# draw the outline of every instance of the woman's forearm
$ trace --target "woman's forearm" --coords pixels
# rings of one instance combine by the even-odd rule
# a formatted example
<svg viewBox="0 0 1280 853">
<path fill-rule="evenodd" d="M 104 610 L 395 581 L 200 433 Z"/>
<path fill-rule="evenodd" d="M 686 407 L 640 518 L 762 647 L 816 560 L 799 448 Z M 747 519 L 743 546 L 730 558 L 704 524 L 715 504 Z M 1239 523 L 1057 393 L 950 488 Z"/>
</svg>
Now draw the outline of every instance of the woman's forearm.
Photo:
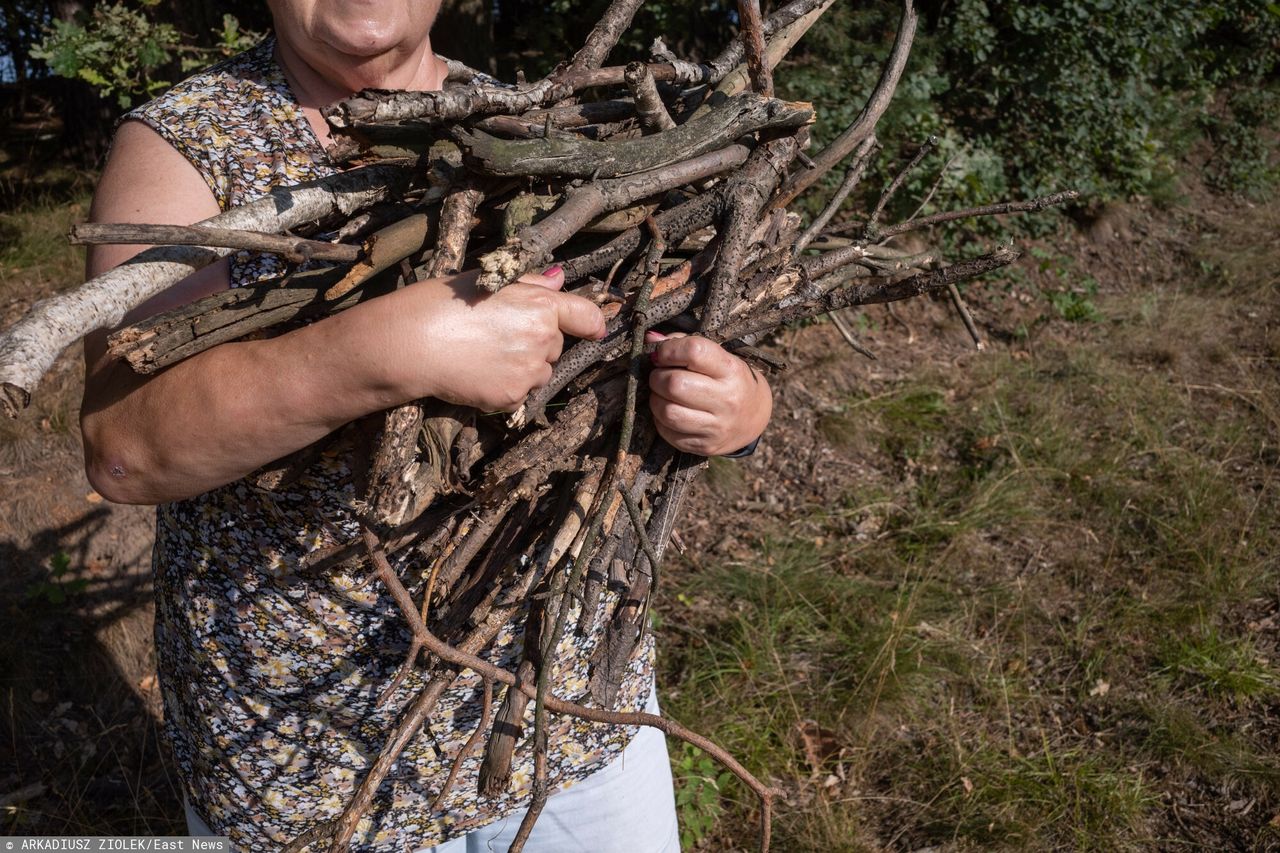
<svg viewBox="0 0 1280 853">
<path fill-rule="evenodd" d="M 273 339 L 223 344 L 146 378 L 134 375 L 125 363 L 101 359 L 89 377 L 90 387 L 81 416 L 88 476 L 93 486 L 109 500 L 126 503 L 152 504 L 190 497 L 232 481 L 313 442 L 357 417 L 406 401 L 378 377 L 376 345 L 363 346 L 380 308 L 375 302 Z"/>
<path fill-rule="evenodd" d="M 444 279 L 426 279 L 274 339 L 224 344 L 149 377 L 137 377 L 123 364 L 100 357 L 90 362 L 81 417 L 89 479 L 106 498 L 125 503 L 155 503 L 190 497 L 232 481 L 313 442 L 355 418 L 424 397 L 436 397 L 487 411 L 515 408 L 532 388 L 546 383 L 566 335 L 597 338 L 605 333 L 601 309 L 581 296 L 558 292 L 564 277 L 558 270 L 553 276 L 528 276 L 491 296 L 476 293 L 474 272 Z M 100 340 L 88 346 L 91 356 L 105 349 Z"/>
</svg>

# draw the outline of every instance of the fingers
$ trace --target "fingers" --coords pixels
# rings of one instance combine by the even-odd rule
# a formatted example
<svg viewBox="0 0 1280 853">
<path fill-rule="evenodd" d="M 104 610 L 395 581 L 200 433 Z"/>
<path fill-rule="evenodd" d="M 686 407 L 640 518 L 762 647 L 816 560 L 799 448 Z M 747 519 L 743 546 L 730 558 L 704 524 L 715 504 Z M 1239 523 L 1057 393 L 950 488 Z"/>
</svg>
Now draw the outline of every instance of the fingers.
<svg viewBox="0 0 1280 853">
<path fill-rule="evenodd" d="M 556 306 L 558 326 L 562 333 L 585 339 L 599 339 L 605 335 L 605 320 L 599 307 L 586 298 L 570 294 L 559 293 L 557 297 Z M 537 286 L 552 291 L 560 291 L 565 281 L 563 268 L 558 264 L 545 270 L 540 274 L 528 273 L 521 276 L 517 283 Z"/>
<path fill-rule="evenodd" d="M 713 414 L 680 403 L 655 393 L 650 396 L 650 408 L 658 425 L 664 428 L 664 434 L 668 432 L 693 437 L 707 437 L 716 433 L 717 421 Z"/>
<path fill-rule="evenodd" d="M 555 306 L 557 311 L 559 328 L 563 333 L 584 339 L 596 340 L 604 337 L 606 332 L 606 323 L 602 312 L 596 304 L 583 297 L 572 294 L 561 293 L 556 295 Z"/>
<path fill-rule="evenodd" d="M 541 274 L 527 273 L 519 277 L 518 282 L 542 287 L 552 290 L 561 290 L 565 280 L 563 267 L 557 264 L 543 271 Z"/>
<path fill-rule="evenodd" d="M 712 378 L 684 368 L 654 368 L 649 375 L 649 388 L 653 393 L 673 402 L 677 402 L 686 407 L 706 412 L 713 412 L 717 410 L 717 404 L 722 396 L 721 386 Z"/>
<path fill-rule="evenodd" d="M 667 336 L 659 342 L 652 356 L 653 363 L 659 367 L 679 367 L 717 379 L 725 379 L 733 374 L 736 359 L 719 345 L 705 338 L 697 336 Z"/>
</svg>

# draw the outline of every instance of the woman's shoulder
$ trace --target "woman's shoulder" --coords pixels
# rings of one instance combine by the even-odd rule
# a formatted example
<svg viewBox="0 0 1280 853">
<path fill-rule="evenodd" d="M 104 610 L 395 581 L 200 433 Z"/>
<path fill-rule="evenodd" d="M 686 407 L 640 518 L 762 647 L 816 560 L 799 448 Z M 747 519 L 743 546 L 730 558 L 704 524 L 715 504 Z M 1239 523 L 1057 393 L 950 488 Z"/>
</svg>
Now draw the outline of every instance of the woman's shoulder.
<svg viewBox="0 0 1280 853">
<path fill-rule="evenodd" d="M 253 47 L 239 54 L 226 58 L 203 70 L 196 72 L 157 97 L 141 105 L 125 115 L 122 120 L 143 119 L 173 115 L 210 115 L 229 108 L 252 94 L 255 89 L 271 88 L 276 85 L 277 69 L 273 56 L 275 38 L 267 37 Z"/>
<path fill-rule="evenodd" d="M 275 41 L 270 36 L 247 51 L 224 60 L 180 82 L 165 93 L 123 116 L 122 122 L 133 120 L 148 126 L 186 158 L 203 177 L 224 210 L 284 182 L 295 182 L 314 176 L 315 145 L 274 55 Z"/>
</svg>

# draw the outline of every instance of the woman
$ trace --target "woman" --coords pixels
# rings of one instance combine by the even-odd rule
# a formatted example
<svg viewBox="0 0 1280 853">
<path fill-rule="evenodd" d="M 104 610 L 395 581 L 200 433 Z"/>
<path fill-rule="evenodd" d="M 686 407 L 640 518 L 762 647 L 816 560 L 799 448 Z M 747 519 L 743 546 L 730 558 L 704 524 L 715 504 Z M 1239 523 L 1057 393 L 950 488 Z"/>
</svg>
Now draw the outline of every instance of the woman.
<svg viewBox="0 0 1280 853">
<path fill-rule="evenodd" d="M 532 389 L 546 383 L 567 335 L 588 339 L 604 334 L 603 315 L 590 301 L 560 291 L 564 275 L 555 267 L 487 296 L 475 292 L 472 274 L 423 281 L 276 338 L 223 344 L 146 378 L 105 355 L 104 334 L 87 340 L 83 426 L 88 476 L 97 490 L 112 501 L 159 504 L 155 555 L 158 659 L 169 740 L 184 776 L 192 831 L 228 834 L 239 848 L 274 848 L 342 808 L 394 720 L 395 710 L 422 685 L 417 675 L 407 680 L 388 709 L 375 701 L 403 659 L 408 637 L 390 600 L 341 572 L 303 579 L 294 571 L 308 552 L 355 536 L 354 492 L 344 454 L 327 452 L 293 487 L 263 491 L 246 475 L 371 413 L 427 396 L 488 410 L 511 410 Z M 180 84 L 121 123 L 93 203 L 94 221 L 190 224 L 282 186 L 331 174 L 320 107 L 365 87 L 436 90 L 445 78 L 445 63 L 433 53 L 428 34 L 440 0 L 271 0 L 275 38 Z M 526 850 L 677 850 L 669 768 L 663 738 L 558 718 L 551 733 L 550 772 L 553 794 Z M 355 839 L 360 849 L 497 849 L 511 839 L 529 791 L 529 749 L 519 749 L 509 792 L 486 799 L 476 794 L 474 757 L 440 812 L 429 807 L 453 759 L 480 715 L 478 680 L 464 678 L 442 698 L 429 728 L 409 745 Z M 772 409 L 768 386 L 745 363 L 703 338 L 674 336 L 659 343 L 650 382 L 652 411 L 661 436 L 682 450 L 708 455 L 732 453 L 760 436 Z M 138 308 L 127 322 L 279 272 L 275 259 L 243 253 L 195 274 Z M 586 694 L 586 662 L 569 630 L 557 671 L 556 694 L 577 699 Z M 637 710 L 652 702 L 652 643 L 637 654 L 617 706 Z M 97 275 L 140 249 L 116 246 L 91 249 L 87 273 Z M 495 641 L 489 659 L 513 668 L 521 638 L 509 628 Z"/>
</svg>

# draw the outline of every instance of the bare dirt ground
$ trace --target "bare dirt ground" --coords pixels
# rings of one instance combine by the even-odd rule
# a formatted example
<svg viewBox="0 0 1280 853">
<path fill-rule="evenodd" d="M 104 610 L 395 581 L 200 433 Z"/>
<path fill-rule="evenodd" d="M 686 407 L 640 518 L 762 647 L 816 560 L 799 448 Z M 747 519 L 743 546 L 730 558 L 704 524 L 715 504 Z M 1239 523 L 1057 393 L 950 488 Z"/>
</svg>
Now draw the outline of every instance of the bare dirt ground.
<svg viewBox="0 0 1280 853">
<path fill-rule="evenodd" d="M 968 291 L 989 350 L 977 353 L 945 300 L 867 309 L 857 329 L 877 361 L 854 355 L 828 322 L 789 331 L 771 344 L 791 365 L 776 381 L 775 420 L 757 456 L 740 463 L 715 462 L 679 532 L 685 550 L 666 577 L 658 617 L 668 712 L 716 737 L 791 794 L 779 811 L 778 850 L 1274 849 L 1280 820 L 1280 631 L 1275 471 L 1280 427 L 1280 303 L 1276 277 L 1280 207 L 1216 198 L 1195 191 L 1169 211 L 1134 203 L 1036 246 L 1012 275 Z M 149 560 L 152 510 L 105 504 L 83 479 L 76 419 L 79 353 L 65 356 L 35 407 L 19 423 L 0 425 L 0 701 L 0 833 L 176 834 L 183 828 L 178 778 L 160 743 L 152 647 Z M 754 804 L 694 753 L 674 751 L 687 846 L 732 850 L 750 845 Z M 5 223 L 0 309 L 6 322 L 41 294 L 73 282 L 75 255 L 22 252 L 34 240 L 57 241 L 68 215 L 63 204 Z"/>
</svg>

